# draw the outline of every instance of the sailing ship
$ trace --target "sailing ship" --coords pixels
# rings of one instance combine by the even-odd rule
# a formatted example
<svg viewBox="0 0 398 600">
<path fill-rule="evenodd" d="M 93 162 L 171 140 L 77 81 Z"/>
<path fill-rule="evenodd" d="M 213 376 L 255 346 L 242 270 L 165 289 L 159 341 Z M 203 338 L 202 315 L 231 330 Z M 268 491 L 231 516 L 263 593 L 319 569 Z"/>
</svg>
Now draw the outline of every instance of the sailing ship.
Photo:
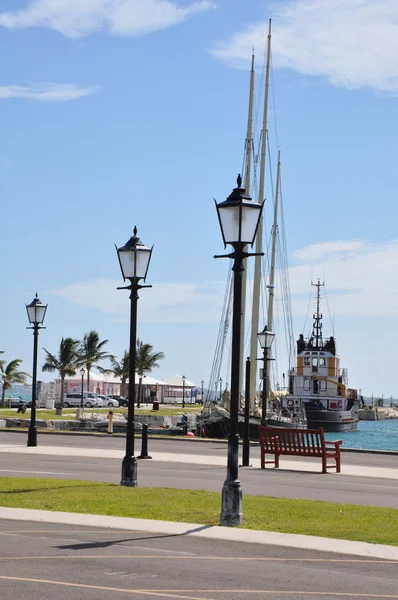
<svg viewBox="0 0 398 600">
<path fill-rule="evenodd" d="M 317 305 L 311 337 L 305 340 L 302 334 L 297 343 L 297 357 L 295 351 L 291 316 L 287 261 L 286 255 L 280 279 L 285 275 L 286 279 L 280 291 L 285 294 L 282 303 L 287 311 L 284 322 L 289 324 L 285 335 L 290 344 L 286 351 L 291 366 L 295 361 L 297 366 L 288 368 L 288 385 L 286 389 L 271 391 L 271 380 L 269 372 L 266 386 L 265 413 L 261 414 L 262 422 L 274 426 L 301 428 L 305 427 L 316 428 L 322 427 L 327 431 L 347 431 L 356 429 L 358 422 L 359 398 L 356 390 L 348 389 L 347 369 L 340 369 L 340 360 L 336 353 L 334 337 L 324 341 L 322 335 L 322 316 L 320 312 L 320 288 L 323 284 L 317 283 Z M 256 239 L 256 251 L 252 297 L 250 343 L 250 397 L 243 398 L 243 403 L 250 403 L 250 439 L 258 439 L 258 426 L 260 419 L 261 392 L 257 392 L 257 369 L 253 368 L 258 358 L 258 336 L 260 316 L 260 302 L 263 266 L 260 255 L 263 249 L 262 226 L 260 222 Z M 271 48 L 271 19 L 269 22 L 261 145 L 259 153 L 253 152 L 254 53 L 252 57 L 250 81 L 249 104 L 245 153 L 244 186 L 249 196 L 251 186 L 252 153 L 254 157 L 254 169 L 260 156 L 258 202 L 263 204 L 265 195 L 265 183 L 268 100 Z M 225 437 L 229 430 L 228 390 L 220 391 L 220 404 L 211 393 L 212 383 L 209 383 L 202 424 L 210 437 Z M 278 157 L 274 203 L 274 210 L 270 244 L 270 255 L 266 318 L 266 328 L 273 331 L 276 254 L 278 234 L 278 208 L 280 200 L 280 177 L 281 163 L 279 150 Z M 225 302 L 211 375 L 211 382 L 221 382 L 220 373 L 231 315 L 232 284 L 230 274 L 227 286 Z M 239 377 L 241 391 L 244 386 L 244 356 L 246 293 L 246 264 L 243 279 L 242 302 L 241 360 Z M 243 405 L 239 429 L 243 432 Z"/>
<path fill-rule="evenodd" d="M 322 332 L 322 314 L 320 308 L 320 290 L 325 284 L 318 279 L 317 283 L 312 283 L 316 288 L 316 310 L 313 316 L 313 325 L 311 337 L 307 338 L 300 334 L 297 344 L 297 363 L 289 372 L 289 394 L 281 399 L 281 406 L 282 414 L 294 414 L 305 409 L 308 429 L 322 428 L 326 431 L 336 432 L 357 430 L 359 409 L 363 399 L 356 390 L 348 387 L 348 369 L 340 367 L 340 359 L 336 352 L 336 339 L 332 336 L 325 339 Z"/>
</svg>

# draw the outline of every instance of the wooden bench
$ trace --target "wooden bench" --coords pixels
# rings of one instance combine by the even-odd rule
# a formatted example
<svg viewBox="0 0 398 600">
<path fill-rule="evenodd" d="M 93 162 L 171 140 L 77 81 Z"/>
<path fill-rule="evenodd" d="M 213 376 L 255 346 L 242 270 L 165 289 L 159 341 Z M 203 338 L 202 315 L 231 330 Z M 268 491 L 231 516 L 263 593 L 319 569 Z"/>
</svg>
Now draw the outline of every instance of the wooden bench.
<svg viewBox="0 0 398 600">
<path fill-rule="evenodd" d="M 343 441 L 339 440 L 330 442 L 325 440 L 323 429 L 300 429 L 264 426 L 259 426 L 259 434 L 261 458 L 261 468 L 264 469 L 266 464 L 274 464 L 275 468 L 279 468 L 279 457 L 282 455 L 312 457 L 318 457 L 322 458 L 322 472 L 326 473 L 328 469 L 335 468 L 337 473 L 341 473 L 340 446 Z M 274 454 L 274 459 L 269 461 L 265 461 L 265 454 Z M 334 459 L 334 464 L 328 464 L 328 459 Z"/>
</svg>

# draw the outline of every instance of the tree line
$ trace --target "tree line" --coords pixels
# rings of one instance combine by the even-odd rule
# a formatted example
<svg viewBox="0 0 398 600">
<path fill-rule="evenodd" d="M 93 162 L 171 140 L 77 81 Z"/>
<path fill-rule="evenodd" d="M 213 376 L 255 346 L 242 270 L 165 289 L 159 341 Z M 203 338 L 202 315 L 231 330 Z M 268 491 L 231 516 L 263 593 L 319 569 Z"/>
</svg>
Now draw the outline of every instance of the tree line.
<svg viewBox="0 0 398 600">
<path fill-rule="evenodd" d="M 85 368 L 87 373 L 87 387 L 89 391 L 90 375 L 93 366 L 105 375 L 110 374 L 121 381 L 121 395 L 126 394 L 130 358 L 129 351 L 125 351 L 120 362 L 115 355 L 106 352 L 105 347 L 110 340 L 100 340 L 98 332 L 93 330 L 83 336 L 83 340 L 77 340 L 70 337 L 62 338 L 57 353 L 52 353 L 44 348 L 46 358 L 41 371 L 58 372 L 61 382 L 61 390 L 60 407 L 64 407 L 64 382 L 66 377 L 73 377 L 79 369 Z M 142 380 L 145 375 L 151 372 L 153 368 L 159 367 L 158 361 L 165 357 L 163 352 L 155 352 L 152 345 L 143 342 L 137 338 L 136 355 L 136 372 L 139 377 L 138 400 L 137 404 L 139 407 L 142 391 Z M 6 391 L 16 384 L 28 385 L 29 374 L 19 370 L 22 359 L 15 359 L 7 364 L 5 360 L 0 360 L 0 382 L 2 386 L 2 392 L 0 406 L 4 407 Z M 105 360 L 109 360 L 110 364 L 107 369 L 98 364 Z"/>
</svg>

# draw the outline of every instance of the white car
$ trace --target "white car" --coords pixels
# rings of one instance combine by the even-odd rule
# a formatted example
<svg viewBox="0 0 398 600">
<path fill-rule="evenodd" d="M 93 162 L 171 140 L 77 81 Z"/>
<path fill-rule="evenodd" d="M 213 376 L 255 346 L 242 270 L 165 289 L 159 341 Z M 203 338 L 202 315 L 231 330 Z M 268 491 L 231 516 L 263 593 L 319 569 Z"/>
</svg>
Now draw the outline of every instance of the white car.
<svg viewBox="0 0 398 600">
<path fill-rule="evenodd" d="M 119 407 L 119 402 L 116 400 L 107 396 L 103 395 L 99 395 L 98 398 L 101 399 L 102 403 L 103 406 L 107 406 L 111 408 L 113 407 L 115 408 Z"/>
<path fill-rule="evenodd" d="M 102 401 L 103 400 L 91 393 L 87 393 L 83 392 L 83 403 L 84 407 L 88 408 L 97 407 L 102 407 L 103 405 Z M 81 407 L 81 393 L 69 393 L 64 396 L 64 405 L 67 409 L 67 407 Z"/>
</svg>

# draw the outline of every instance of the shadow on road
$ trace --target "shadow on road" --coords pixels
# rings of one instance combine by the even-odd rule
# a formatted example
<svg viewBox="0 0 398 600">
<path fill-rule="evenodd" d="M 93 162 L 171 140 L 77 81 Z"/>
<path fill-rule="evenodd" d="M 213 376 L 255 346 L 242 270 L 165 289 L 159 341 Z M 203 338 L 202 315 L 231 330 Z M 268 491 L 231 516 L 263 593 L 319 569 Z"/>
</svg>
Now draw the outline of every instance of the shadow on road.
<svg viewBox="0 0 398 600">
<path fill-rule="evenodd" d="M 85 550 L 110 547 L 116 545 L 122 544 L 126 542 L 133 542 L 137 541 L 163 539 L 176 537 L 176 538 L 185 536 L 212 528 L 212 525 L 204 525 L 199 527 L 185 531 L 185 532 L 174 534 L 165 534 L 145 536 L 141 537 L 127 538 L 114 540 L 90 542 L 55 546 L 53 547 L 64 550 Z"/>
</svg>

